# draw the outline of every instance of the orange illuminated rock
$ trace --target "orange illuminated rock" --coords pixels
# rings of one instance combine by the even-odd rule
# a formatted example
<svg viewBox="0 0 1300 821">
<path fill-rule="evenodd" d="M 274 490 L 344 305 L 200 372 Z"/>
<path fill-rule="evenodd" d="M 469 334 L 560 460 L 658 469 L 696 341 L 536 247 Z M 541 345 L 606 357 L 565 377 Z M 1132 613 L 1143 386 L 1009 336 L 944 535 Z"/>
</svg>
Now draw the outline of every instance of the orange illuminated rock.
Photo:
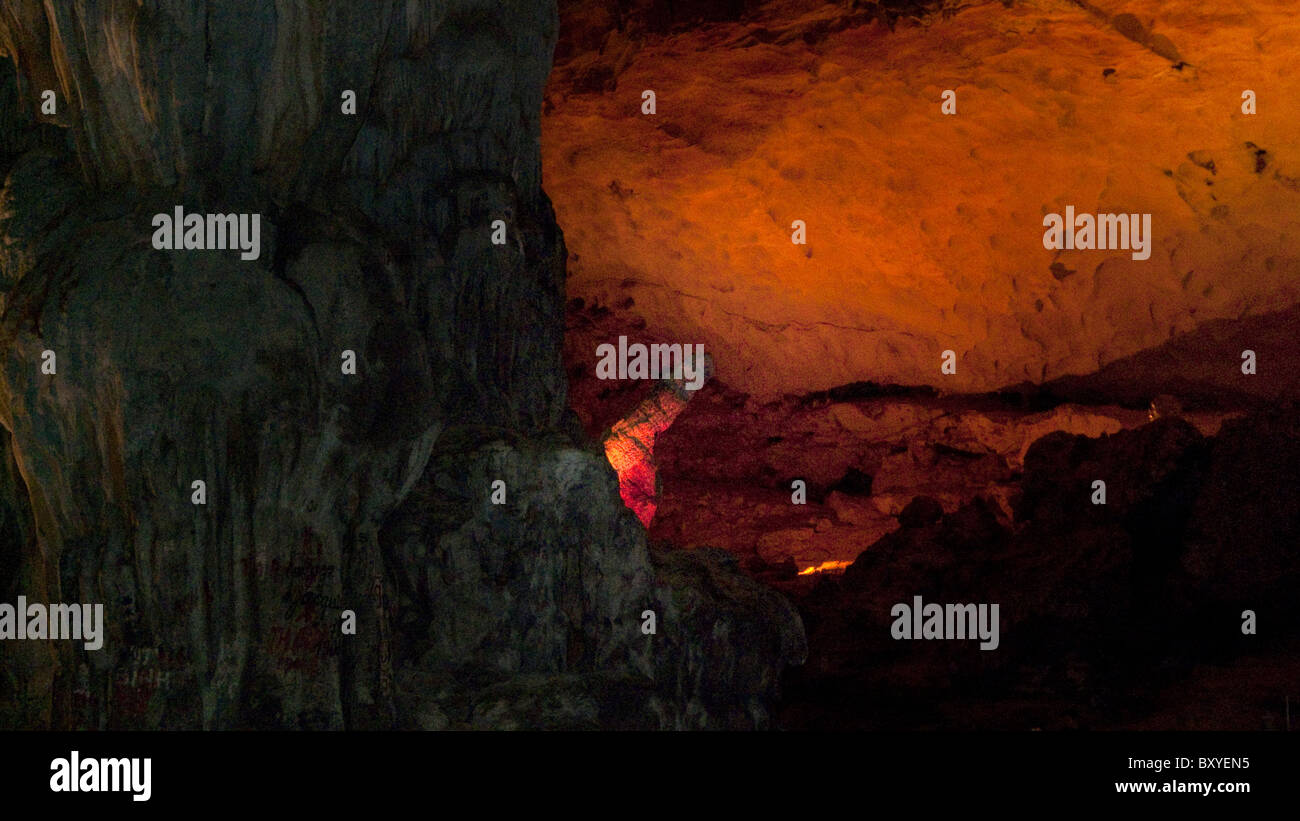
<svg viewBox="0 0 1300 821">
<path fill-rule="evenodd" d="M 726 383 L 760 398 L 813 391 L 862 380 L 973 391 L 1091 371 L 1213 321 L 1277 310 L 1300 303 L 1300 141 L 1286 107 L 1300 97 L 1300 22 L 1289 0 L 1242 0 L 1222 9 L 1192 0 L 1097 2 L 1107 16 L 1128 12 L 1177 44 L 1183 63 L 1175 64 L 1081 8 L 1068 4 L 975 4 L 925 25 L 837 24 L 834 6 L 761 5 L 752 22 L 717 23 L 642 40 L 621 56 L 599 87 L 582 85 L 566 65 L 555 70 L 543 123 L 545 182 L 571 253 L 567 291 L 593 305 L 630 305 L 657 336 L 702 341 L 718 358 Z M 1044 217 L 1069 208 L 1081 213 L 1150 215 L 1150 259 L 1134 259 L 1133 249 L 1044 248 Z M 956 374 L 940 374 L 942 351 L 956 352 Z M 1255 115 L 1241 111 L 1244 88 L 1261 101 Z M 656 92 L 656 114 L 642 114 L 641 93 Z M 940 113 L 944 91 L 955 91 L 956 115 Z M 791 241 L 796 220 L 806 225 L 806 245 Z"/>
</svg>

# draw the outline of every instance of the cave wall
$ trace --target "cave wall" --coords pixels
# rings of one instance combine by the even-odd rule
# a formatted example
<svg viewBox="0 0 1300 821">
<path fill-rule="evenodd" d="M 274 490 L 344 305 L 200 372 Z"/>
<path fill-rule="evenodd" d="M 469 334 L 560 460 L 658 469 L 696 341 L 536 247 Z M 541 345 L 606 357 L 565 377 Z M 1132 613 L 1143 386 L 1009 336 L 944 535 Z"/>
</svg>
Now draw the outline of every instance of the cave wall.
<svg viewBox="0 0 1300 821">
<path fill-rule="evenodd" d="M 567 725 L 609 718 L 598 686 L 571 708 L 530 713 L 525 674 L 542 693 L 555 676 L 633 681 L 651 726 L 710 721 L 673 673 L 701 653 L 641 635 L 641 611 L 675 595 L 656 583 L 643 532 L 619 501 L 613 472 L 594 449 L 580 449 L 559 432 L 566 397 L 561 367 L 565 246 L 540 181 L 539 110 L 556 34 L 556 10 L 549 2 L 370 2 L 0 2 L 3 190 L 0 194 L 0 426 L 0 526 L 4 601 L 103 602 L 107 621 L 104 649 L 87 652 L 76 642 L 13 641 L 0 644 L 0 727 L 326 728 Z M 182 205 L 186 212 L 261 214 L 261 255 L 246 262 L 232 251 L 161 251 L 151 247 L 152 216 Z M 797 615 L 778 609 L 733 619 L 802 638 Z M 733 692 L 758 721 L 774 675 Z M 756 650 L 763 665 L 797 653 L 798 642 L 774 640 Z M 499 509 L 487 501 L 493 478 L 507 480 L 511 502 Z M 492 245 L 490 223 L 505 220 L 509 242 Z M 342 611 L 355 611 L 357 635 L 341 635 Z M 585 509 L 587 531 L 559 514 Z M 41 112 L 44 90 L 54 90 L 57 112 Z M 355 115 L 343 110 L 344 91 L 356 91 Z M 355 375 L 340 367 L 347 350 L 356 352 Z M 55 372 L 42 372 L 43 352 L 55 352 Z M 195 504 L 193 481 L 206 482 L 204 503 Z"/>
<path fill-rule="evenodd" d="M 918 15 L 872 3 L 777 2 L 754 4 L 739 15 L 657 28 L 632 22 L 595 33 L 600 2 L 579 3 L 571 52 L 553 73 L 543 123 L 546 182 L 567 231 L 571 296 L 628 315 L 622 323 L 658 340 L 703 344 L 715 357 L 720 381 L 766 400 L 865 380 L 973 392 L 1088 373 L 1219 321 L 1291 309 L 1300 299 L 1297 255 L 1300 161 L 1288 105 L 1300 92 L 1294 70 L 1297 23 L 1287 2 L 1258 0 L 1211 8 L 1187 0 L 1100 2 L 929 3 L 932 13 Z M 1073 205 L 1079 213 L 1150 213 L 1153 236 L 1150 259 L 1136 260 L 1127 250 L 1046 250 L 1042 217 Z M 1198 362 L 1160 363 L 1170 391 L 1215 372 L 1228 391 L 1243 349 L 1205 337 Z M 590 367 L 597 338 L 575 341 L 573 362 Z M 807 244 L 791 243 L 795 219 L 807 223 Z M 939 370 L 944 350 L 956 353 L 956 374 Z M 956 93 L 956 114 L 942 114 L 943 91 Z M 1256 94 L 1257 113 L 1244 114 L 1242 93 Z M 646 90 L 656 94 L 655 113 L 642 110 Z"/>
<path fill-rule="evenodd" d="M 35 723 L 78 726 L 333 726 L 381 719 L 392 694 L 379 685 L 384 613 L 371 591 L 384 587 L 377 527 L 419 477 L 440 431 L 461 418 L 526 430 L 556 424 L 565 399 L 557 364 L 564 249 L 538 178 L 537 111 L 556 27 L 547 4 L 387 5 L 377 11 L 350 4 L 256 3 L 237 6 L 184 2 L 155 4 L 6 3 L 3 35 L 26 111 L 39 119 L 40 91 L 54 89 L 66 147 L 26 152 L 6 168 L 3 419 L 32 502 L 37 533 L 28 598 L 106 602 L 111 636 L 105 653 L 16 649 L 20 712 Z M 221 252 L 166 253 L 149 248 L 150 216 L 180 204 L 188 211 L 262 213 L 261 257 L 252 262 Z M 361 623 L 357 642 L 340 642 L 333 620 L 354 608 Z M 516 241 L 501 249 L 489 245 L 486 224 L 501 216 Z M 58 355 L 56 376 L 35 369 L 47 348 Z M 191 505 L 191 481 L 207 482 L 207 504 Z M 358 354 L 356 377 L 341 373 L 342 351 Z M 356 116 L 341 113 L 344 89 L 357 91 Z"/>
</svg>

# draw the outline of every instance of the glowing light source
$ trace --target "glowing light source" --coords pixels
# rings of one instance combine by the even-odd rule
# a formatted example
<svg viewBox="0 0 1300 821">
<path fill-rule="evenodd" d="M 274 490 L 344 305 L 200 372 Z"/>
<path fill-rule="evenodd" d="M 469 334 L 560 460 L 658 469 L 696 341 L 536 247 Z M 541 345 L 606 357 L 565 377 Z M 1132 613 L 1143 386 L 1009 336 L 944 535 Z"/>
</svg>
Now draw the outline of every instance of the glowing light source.
<svg viewBox="0 0 1300 821">
<path fill-rule="evenodd" d="M 628 415 L 614 425 L 604 439 L 604 448 L 607 459 L 618 474 L 621 497 L 625 505 L 635 513 L 644 526 L 648 528 L 657 509 L 657 469 L 653 456 L 656 435 L 669 428 L 696 392 L 681 381 L 668 380 L 659 383 L 653 392 Z M 705 354 L 704 380 L 712 376 L 712 360 Z"/>
<path fill-rule="evenodd" d="M 657 434 L 667 429 L 685 407 L 691 394 L 679 390 L 671 383 L 661 383 L 652 394 L 635 408 L 633 412 L 612 427 L 604 442 L 606 457 L 619 476 L 620 495 L 625 505 L 635 513 L 644 526 L 649 527 L 657 508 L 657 471 L 653 456 L 654 445 Z"/>
<path fill-rule="evenodd" d="M 822 562 L 821 565 L 811 566 L 799 571 L 798 575 L 810 575 L 818 573 L 830 572 L 843 570 L 853 563 L 851 560 L 831 560 Z"/>
</svg>

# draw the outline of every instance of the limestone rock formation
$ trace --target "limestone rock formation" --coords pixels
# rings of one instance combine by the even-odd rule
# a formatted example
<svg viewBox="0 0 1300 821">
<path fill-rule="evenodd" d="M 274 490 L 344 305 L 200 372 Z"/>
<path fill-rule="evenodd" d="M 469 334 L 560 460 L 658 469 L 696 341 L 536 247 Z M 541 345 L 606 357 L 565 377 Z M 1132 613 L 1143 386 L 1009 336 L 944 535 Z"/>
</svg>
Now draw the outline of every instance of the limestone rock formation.
<svg viewBox="0 0 1300 821">
<path fill-rule="evenodd" d="M 697 4 L 574 1 L 574 33 L 550 86 L 543 126 L 547 182 L 572 252 L 570 295 L 643 321 L 647 336 L 702 343 L 717 356 L 719 381 L 766 400 L 863 381 L 973 392 L 1085 374 L 1224 320 L 1235 323 L 1299 304 L 1300 167 L 1291 120 L 1280 110 L 1243 113 L 1244 89 L 1275 102 L 1300 97 L 1294 47 L 1300 27 L 1289 0 L 1244 0 L 1212 11 L 1194 0 L 1102 0 L 1078 2 L 950 3 L 919 25 L 906 14 L 880 16 L 874 3 L 766 0 L 656 26 L 644 7 L 690 8 Z M 1151 257 L 1137 260 L 1125 249 L 1054 250 L 1044 247 L 1044 217 L 1071 207 L 1082 213 L 1150 214 Z M 1259 349 L 1253 333 L 1242 346 L 1195 336 L 1177 358 L 1164 357 L 1143 391 L 1180 394 L 1182 381 L 1230 381 L 1243 348 Z M 612 7 L 625 10 L 618 29 L 597 40 L 596 16 Z M 1279 371 L 1228 391 L 1257 391 L 1294 378 Z M 957 354 L 956 373 L 939 371 L 944 350 Z M 1295 351 L 1290 341 L 1269 348 L 1269 362 Z M 806 224 L 806 245 L 792 242 L 794 221 Z M 645 90 L 656 93 L 655 113 L 642 113 Z M 955 93 L 955 113 L 941 112 L 944 92 Z"/>
<path fill-rule="evenodd" d="M 564 719 L 528 708 L 539 690 L 578 680 L 580 690 L 655 692 L 678 663 L 684 677 L 729 661 L 725 648 L 694 646 L 660 613 L 660 652 L 638 626 L 658 595 L 643 533 L 619 501 L 614 474 L 594 449 L 580 449 L 557 433 L 566 402 L 562 349 L 565 249 L 540 177 L 539 113 L 557 27 L 553 5 L 536 0 L 500 3 L 202 2 L 99 3 L 86 0 L 0 2 L 0 238 L 0 592 L 9 600 L 103 602 L 108 624 L 104 650 L 89 653 L 67 641 L 0 644 L 0 727 L 318 728 L 416 726 L 534 726 Z M 153 214 L 185 212 L 261 215 L 260 256 L 249 261 L 228 250 L 162 251 L 151 246 Z M 781 664 L 798 658 L 778 643 L 758 655 L 727 691 L 754 721 Z M 700 694 L 674 677 L 669 703 L 631 713 L 642 725 L 709 724 L 712 714 L 687 706 Z M 455 671 L 459 713 L 423 684 Z M 801 629 L 793 622 L 773 609 L 752 616 L 778 633 Z M 491 482 L 505 480 L 508 502 L 492 506 Z M 344 610 L 356 615 L 356 635 L 341 633 Z M 507 243 L 492 243 L 493 221 L 504 221 Z M 41 111 L 43 90 L 54 91 L 55 113 Z"/>
</svg>

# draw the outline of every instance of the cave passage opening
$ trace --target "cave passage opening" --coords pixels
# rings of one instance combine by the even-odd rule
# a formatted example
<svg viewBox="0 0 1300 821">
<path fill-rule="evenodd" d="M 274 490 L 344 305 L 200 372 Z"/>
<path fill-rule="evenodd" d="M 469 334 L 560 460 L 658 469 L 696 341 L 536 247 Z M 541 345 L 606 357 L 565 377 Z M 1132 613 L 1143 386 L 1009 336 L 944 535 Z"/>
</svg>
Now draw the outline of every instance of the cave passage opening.
<svg viewBox="0 0 1300 821">
<path fill-rule="evenodd" d="M 1214 37 L 1216 21 L 1182 12 L 1183 4 L 1147 4 L 1135 15 L 1116 5 L 758 2 L 683 9 L 668 3 L 561 2 L 561 31 L 543 113 L 543 177 L 569 246 L 566 356 L 571 406 L 620 474 L 623 497 L 654 538 L 679 546 L 723 546 L 764 577 L 789 580 L 841 572 L 863 550 L 898 527 L 904 508 L 917 496 L 935 500 L 947 514 L 982 496 L 1011 524 L 1026 450 L 1052 430 L 1100 437 L 1147 423 L 1157 400 L 1210 436 L 1229 418 L 1296 392 L 1290 374 L 1242 382 L 1242 352 L 1290 348 L 1284 329 L 1300 300 L 1294 253 L 1285 249 L 1300 225 L 1274 217 L 1296 194 L 1259 169 L 1260 145 L 1287 145 L 1276 124 L 1249 120 L 1229 104 L 1214 123 L 1197 114 L 1209 100 L 1240 98 L 1227 71 L 1245 45 Z M 689 404 L 666 383 L 599 379 L 600 349 L 624 338 L 647 345 L 701 344 L 716 359 L 717 375 Z M 1051 227 L 1076 211 L 1102 223 L 1117 213 L 1138 230 L 1131 243 L 1049 242 Z M 1273 25 L 1283 25 L 1280 4 L 1260 0 L 1250 11 Z M 1285 61 L 1291 48 L 1262 59 Z"/>
</svg>

